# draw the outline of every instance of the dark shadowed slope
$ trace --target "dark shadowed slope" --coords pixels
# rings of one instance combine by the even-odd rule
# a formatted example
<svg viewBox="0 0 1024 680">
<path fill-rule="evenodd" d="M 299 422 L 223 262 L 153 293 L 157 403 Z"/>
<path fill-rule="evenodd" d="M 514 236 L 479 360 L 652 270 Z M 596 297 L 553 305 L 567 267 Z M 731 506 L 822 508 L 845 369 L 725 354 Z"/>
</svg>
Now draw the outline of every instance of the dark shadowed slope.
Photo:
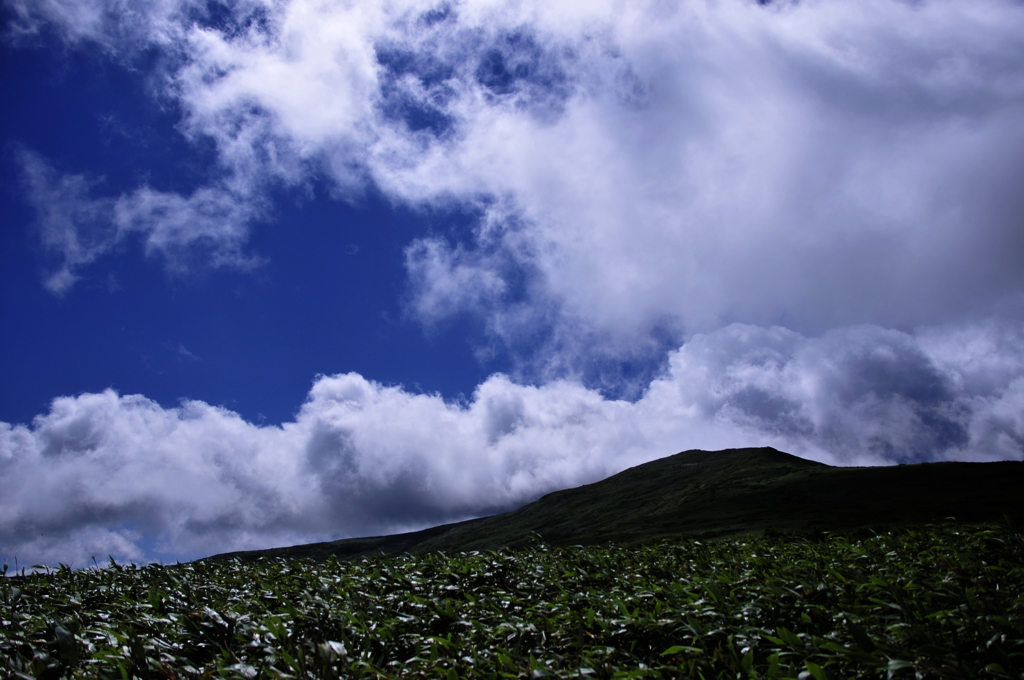
<svg viewBox="0 0 1024 680">
<path fill-rule="evenodd" d="M 643 541 L 678 535 L 726 535 L 763 530 L 797 531 L 828 530 L 940 520 L 982 521 L 1024 515 L 1024 463 L 932 463 L 890 467 L 842 468 L 809 461 L 769 448 L 718 451 L 689 451 L 631 468 L 600 482 L 553 493 L 512 512 L 406 534 L 339 541 L 215 556 L 209 559 L 275 557 L 351 557 L 374 553 L 481 550 L 525 544 L 535 535 L 554 545 Z"/>
</svg>

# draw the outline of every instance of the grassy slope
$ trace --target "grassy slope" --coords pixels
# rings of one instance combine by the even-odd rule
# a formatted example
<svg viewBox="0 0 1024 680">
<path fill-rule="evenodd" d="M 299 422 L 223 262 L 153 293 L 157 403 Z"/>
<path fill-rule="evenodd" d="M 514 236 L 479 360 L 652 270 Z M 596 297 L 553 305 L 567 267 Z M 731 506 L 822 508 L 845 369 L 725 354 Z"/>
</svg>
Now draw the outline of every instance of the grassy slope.
<svg viewBox="0 0 1024 680">
<path fill-rule="evenodd" d="M 538 677 L 603 680 L 642 678 L 899 680 L 1024 679 L 1024 534 L 1007 523 L 957 523 L 816 535 L 757 535 L 718 540 L 673 539 L 649 544 L 554 548 L 540 544 L 521 549 L 451 554 L 434 552 L 363 560 L 276 560 L 74 570 L 67 568 L 17 579 L 0 578 L 0 679 L 317 678 L 322 680 L 409 678 L 500 680 Z"/>
<path fill-rule="evenodd" d="M 713 452 L 689 451 L 641 465 L 594 484 L 552 493 L 513 512 L 394 536 L 363 538 L 217 556 L 213 559 L 232 557 L 351 557 L 374 553 L 480 550 L 527 544 L 535 533 L 552 545 L 645 541 L 676 535 L 729 535 L 760 530 L 805 531 L 930 521 L 952 517 L 964 521 L 982 521 L 1024 515 L 1024 464 L 1016 462 L 994 463 L 934 463 L 891 467 L 841 468 L 808 461 L 768 448 Z"/>
</svg>

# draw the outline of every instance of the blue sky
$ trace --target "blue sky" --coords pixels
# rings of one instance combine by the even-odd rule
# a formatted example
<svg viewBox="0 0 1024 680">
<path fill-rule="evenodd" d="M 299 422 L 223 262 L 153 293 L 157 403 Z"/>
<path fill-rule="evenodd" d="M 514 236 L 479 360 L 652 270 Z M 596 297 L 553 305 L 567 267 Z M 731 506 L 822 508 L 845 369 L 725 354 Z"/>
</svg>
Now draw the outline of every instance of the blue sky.
<svg viewBox="0 0 1024 680">
<path fill-rule="evenodd" d="M 527 1 L 377 2 L 4 0 L 2 47 L 0 313 L 0 554 L 24 562 L 86 562 L 95 554 L 136 561 L 186 559 L 216 552 L 411 529 L 501 510 L 681 449 L 767 445 L 837 465 L 1024 457 L 1024 32 L 1024 6 L 1010 0 L 839 3 L 824 0 L 537 3 Z"/>
<path fill-rule="evenodd" d="M 24 193 L 23 155 L 32 154 L 56 177 L 62 167 L 86 172 L 99 194 L 114 195 L 137 188 L 140 176 L 153 185 L 189 191 L 201 186 L 216 158 L 184 140 L 175 127 L 179 119 L 166 103 L 156 102 L 133 67 L 110 62 L 88 47 L 72 54 L 52 35 L 42 35 L 20 48 L 5 47 L 5 198 L 9 229 L 4 229 L 4 324 L 20 332 L 4 334 L 1 354 L 8 387 L 0 398 L 4 421 L 29 422 L 57 395 L 114 389 L 127 393 L 142 393 L 170 407 L 183 398 L 200 399 L 236 410 L 249 419 L 280 423 L 294 416 L 315 375 L 358 370 L 386 383 L 404 382 L 421 390 L 468 394 L 488 373 L 473 357 L 472 323 L 454 324 L 446 333 L 427 336 L 404 316 L 404 249 L 412 238 L 425 232 L 459 230 L 473 217 L 458 210 L 418 211 L 393 205 L 371 187 L 349 202 L 333 199 L 323 181 L 316 178 L 300 189 L 273 188 L 273 206 L 249 236 L 245 247 L 261 264 L 252 270 L 169 272 L 140 252 L 139 244 L 128 242 L 98 259 L 67 292 L 56 296 L 39 284 L 53 263 L 30 231 L 38 216 Z"/>
</svg>

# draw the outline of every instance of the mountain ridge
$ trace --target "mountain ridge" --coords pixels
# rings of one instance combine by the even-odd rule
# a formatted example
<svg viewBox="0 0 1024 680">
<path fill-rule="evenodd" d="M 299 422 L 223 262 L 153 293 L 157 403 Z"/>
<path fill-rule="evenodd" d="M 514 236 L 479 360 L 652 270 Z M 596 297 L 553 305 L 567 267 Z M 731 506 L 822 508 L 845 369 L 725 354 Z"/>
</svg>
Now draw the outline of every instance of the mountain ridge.
<svg viewBox="0 0 1024 680">
<path fill-rule="evenodd" d="M 768 447 L 714 451 L 690 450 L 638 465 L 591 484 L 553 492 L 510 512 L 405 533 L 214 555 L 205 560 L 256 559 L 267 557 L 355 558 L 371 554 L 399 554 L 408 552 L 485 550 L 525 545 L 538 537 L 551 545 L 592 544 L 610 542 L 643 542 L 678 536 L 725 536 L 758 531 L 809 532 L 937 521 L 952 517 L 962 521 L 990 521 L 1006 516 L 1024 516 L 1024 462 L 941 462 L 879 467 L 837 467 L 811 461 Z"/>
</svg>

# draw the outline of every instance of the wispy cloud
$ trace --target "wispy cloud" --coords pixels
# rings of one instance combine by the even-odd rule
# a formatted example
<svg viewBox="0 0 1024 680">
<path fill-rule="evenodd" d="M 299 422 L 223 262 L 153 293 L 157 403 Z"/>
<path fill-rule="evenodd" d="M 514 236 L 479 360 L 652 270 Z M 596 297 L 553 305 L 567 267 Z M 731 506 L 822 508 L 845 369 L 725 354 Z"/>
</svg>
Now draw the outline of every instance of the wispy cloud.
<svg viewBox="0 0 1024 680">
<path fill-rule="evenodd" d="M 784 329 L 734 325 L 691 340 L 671 354 L 667 373 L 650 383 L 637 402 L 615 401 L 569 380 L 528 387 L 496 374 L 481 384 L 467 402 L 446 402 L 439 395 L 416 394 L 350 374 L 318 377 L 295 420 L 276 427 L 248 423 L 231 411 L 194 401 L 169 410 L 138 395 L 120 396 L 111 391 L 59 398 L 29 426 L 0 424 L 0 546 L 23 561 L 87 561 L 96 554 L 136 560 L 177 557 L 414 528 L 509 508 L 554 489 L 590 482 L 629 466 L 686 448 L 771 445 L 833 464 L 875 464 L 941 459 L 1024 459 L 1024 328 L 1003 325 L 932 329 L 911 335 L 872 326 L 846 327 L 812 339 Z"/>
<path fill-rule="evenodd" d="M 143 187 L 130 194 L 120 197 L 115 204 L 113 218 L 122 237 L 136 231 L 141 234 L 147 254 L 161 256 L 172 270 L 187 271 L 190 260 L 197 259 L 210 266 L 248 269 L 258 265 L 261 260 L 245 251 L 251 221 L 260 214 L 258 198 L 247 195 L 238 195 L 221 188 L 201 188 L 187 197 L 174 193 L 156 191 L 148 187 Z"/>
<path fill-rule="evenodd" d="M 72 287 L 78 279 L 78 270 L 111 250 L 118 240 L 117 228 L 111 219 L 114 200 L 94 197 L 95 181 L 81 175 L 59 176 L 39 155 L 24 150 L 18 155 L 23 171 L 26 199 L 36 208 L 38 237 L 43 248 L 52 261 L 44 280 L 44 286 L 55 294 L 62 294 Z"/>
<path fill-rule="evenodd" d="M 61 175 L 36 154 L 23 149 L 20 155 L 27 200 L 36 210 L 36 231 L 49 263 L 43 285 L 56 294 L 64 294 L 79 280 L 83 269 L 134 235 L 140 239 L 147 255 L 160 258 L 171 273 L 186 274 L 194 265 L 251 269 L 260 264 L 261 259 L 246 250 L 251 222 L 260 215 L 261 203 L 257 197 L 237 194 L 224 188 L 201 188 L 187 196 L 157 191 L 145 185 L 128 194 L 114 197 L 103 195 L 102 181 L 82 175 Z"/>
</svg>

